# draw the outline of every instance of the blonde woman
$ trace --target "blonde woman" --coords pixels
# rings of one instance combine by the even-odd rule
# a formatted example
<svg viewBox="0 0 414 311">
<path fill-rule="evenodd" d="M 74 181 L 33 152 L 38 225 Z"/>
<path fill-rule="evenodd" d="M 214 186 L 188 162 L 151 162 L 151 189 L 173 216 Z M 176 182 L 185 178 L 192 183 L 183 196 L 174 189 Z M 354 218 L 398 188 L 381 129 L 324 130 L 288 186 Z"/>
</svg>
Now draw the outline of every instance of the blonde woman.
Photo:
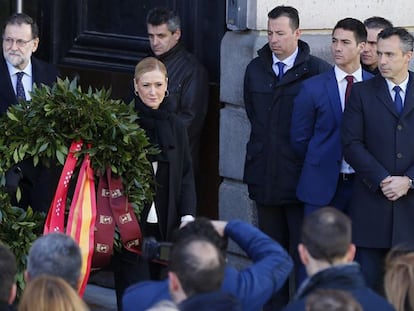
<svg viewBox="0 0 414 311">
<path fill-rule="evenodd" d="M 141 214 L 140 224 L 144 237 L 154 236 L 158 241 L 171 241 L 172 232 L 183 222 L 194 219 L 196 208 L 196 197 L 192 164 L 187 131 L 181 120 L 173 113 L 166 109 L 168 98 L 168 77 L 165 65 L 155 57 L 148 57 L 143 59 L 136 65 L 134 79 L 135 107 L 139 117 L 138 123 L 145 131 L 151 144 L 157 147 L 161 152 L 153 156 L 148 159 L 152 163 L 155 181 L 154 185 L 155 195 L 154 200 L 145 206 Z M 125 289 L 136 282 L 141 281 L 149 277 L 156 280 L 162 278 L 165 266 L 151 262 L 148 271 L 145 260 L 123 249 L 120 254 L 115 255 L 115 284 L 119 309 L 122 309 L 121 300 Z"/>
<path fill-rule="evenodd" d="M 18 307 L 18 311 L 89 311 L 89 309 L 85 302 L 81 299 L 76 291 L 64 280 L 58 277 L 46 275 L 42 275 L 30 281 L 26 287 L 23 294 Z"/>
<path fill-rule="evenodd" d="M 387 300 L 392 304 L 397 311 L 414 311 L 414 252 L 401 252 L 397 250 L 393 250 L 387 257 L 386 262 L 386 270 L 384 280 L 384 288 Z"/>
</svg>

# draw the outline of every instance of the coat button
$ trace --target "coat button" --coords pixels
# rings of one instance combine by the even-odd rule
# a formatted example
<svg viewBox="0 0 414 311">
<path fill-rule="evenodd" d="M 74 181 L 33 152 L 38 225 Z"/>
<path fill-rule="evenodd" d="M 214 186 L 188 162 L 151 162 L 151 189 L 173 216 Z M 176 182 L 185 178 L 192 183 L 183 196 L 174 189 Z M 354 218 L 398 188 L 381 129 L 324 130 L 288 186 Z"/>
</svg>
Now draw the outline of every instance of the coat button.
<svg viewBox="0 0 414 311">
<path fill-rule="evenodd" d="M 400 123 L 398 126 L 397 124 L 397 128 L 400 132 L 403 128 L 403 127 Z"/>
<path fill-rule="evenodd" d="M 397 158 L 400 159 L 403 157 L 402 153 L 397 153 Z"/>
</svg>

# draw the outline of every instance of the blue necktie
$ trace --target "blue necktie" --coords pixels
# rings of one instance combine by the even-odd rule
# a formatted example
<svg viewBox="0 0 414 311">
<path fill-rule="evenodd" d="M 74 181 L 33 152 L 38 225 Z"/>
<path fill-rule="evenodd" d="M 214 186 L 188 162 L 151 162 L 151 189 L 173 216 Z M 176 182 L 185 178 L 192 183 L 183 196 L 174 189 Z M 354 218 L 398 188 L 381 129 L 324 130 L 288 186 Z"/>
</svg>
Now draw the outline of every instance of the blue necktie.
<svg viewBox="0 0 414 311">
<path fill-rule="evenodd" d="M 285 65 L 283 62 L 277 62 L 276 65 L 277 63 L 279 73 L 278 76 L 279 80 L 281 80 L 282 79 L 284 75 L 284 70 L 283 72 Z"/>
<path fill-rule="evenodd" d="M 393 89 L 395 92 L 395 96 L 394 101 L 396 109 L 398 113 L 399 114 L 400 114 L 403 108 L 403 104 L 402 99 L 400 95 L 400 91 L 402 90 L 397 84 Z"/>
<path fill-rule="evenodd" d="M 17 99 L 21 99 L 26 100 L 25 91 L 22 83 L 22 79 L 24 74 L 24 72 L 17 72 L 16 74 L 17 78 L 16 87 L 16 97 Z"/>
</svg>

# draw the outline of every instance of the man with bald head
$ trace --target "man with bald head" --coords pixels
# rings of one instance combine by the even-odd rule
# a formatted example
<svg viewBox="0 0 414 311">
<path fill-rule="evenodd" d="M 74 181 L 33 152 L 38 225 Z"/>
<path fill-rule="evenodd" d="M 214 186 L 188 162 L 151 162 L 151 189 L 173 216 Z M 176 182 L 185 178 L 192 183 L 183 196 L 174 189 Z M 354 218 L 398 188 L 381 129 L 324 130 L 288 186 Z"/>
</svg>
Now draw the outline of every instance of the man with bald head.
<svg viewBox="0 0 414 311">
<path fill-rule="evenodd" d="M 175 303 L 177 303 L 181 311 L 192 310 L 241 310 L 240 304 L 232 295 L 223 293 L 219 291 L 224 277 L 225 263 L 224 257 L 215 245 L 210 241 L 204 238 L 197 236 L 192 236 L 187 239 L 181 241 L 174 245 L 171 255 L 170 271 L 168 272 L 170 294 Z"/>
</svg>

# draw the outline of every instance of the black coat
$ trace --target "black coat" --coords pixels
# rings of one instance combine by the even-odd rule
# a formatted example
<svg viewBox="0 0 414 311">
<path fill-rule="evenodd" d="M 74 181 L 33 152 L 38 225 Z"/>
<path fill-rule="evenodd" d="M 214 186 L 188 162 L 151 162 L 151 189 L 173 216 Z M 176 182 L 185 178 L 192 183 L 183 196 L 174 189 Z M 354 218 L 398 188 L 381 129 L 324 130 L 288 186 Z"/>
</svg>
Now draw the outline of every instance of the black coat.
<svg viewBox="0 0 414 311">
<path fill-rule="evenodd" d="M 290 144 L 290 132 L 293 101 L 299 90 L 301 82 L 310 77 L 328 70 L 333 67 L 326 62 L 310 54 L 309 46 L 304 41 L 299 41 L 299 51 L 293 67 L 285 73 L 283 79 L 279 81 L 272 68 L 272 53 L 267 43 L 258 52 L 259 56 L 251 61 L 246 70 L 244 84 L 244 99 L 246 112 L 251 124 L 250 138 L 247 145 L 244 175 L 244 182 L 248 184 L 250 198 L 263 205 L 276 205 L 298 203 L 295 193 L 302 164 L 302 160 L 294 153 Z"/>
<path fill-rule="evenodd" d="M 136 99 L 136 108 L 138 112 L 140 126 L 145 130 L 150 142 L 158 147 L 162 152 L 149 160 L 158 162 L 158 166 L 157 175 L 163 176 L 157 180 L 163 183 L 156 186 L 156 206 L 161 236 L 162 240 L 170 240 L 172 231 L 179 226 L 181 216 L 186 215 L 191 215 L 195 216 L 196 204 L 196 199 L 194 179 L 186 129 L 182 123 L 174 114 L 164 110 L 158 109 L 150 109 L 142 103 L 140 99 Z M 142 216 L 142 221 L 145 222 L 149 208 L 148 206 Z M 157 196 L 160 191 L 164 194 Z M 161 105 L 165 105 L 164 101 Z"/>
<path fill-rule="evenodd" d="M 328 268 L 317 273 L 308 279 L 306 279 L 299 289 L 292 302 L 288 304 L 284 311 L 305 311 L 305 306 L 306 298 L 317 289 L 334 289 L 347 291 L 353 295 L 356 300 L 360 303 L 364 310 L 387 311 L 391 311 L 395 309 L 382 297 L 366 286 L 359 265 L 355 263 L 350 264 L 340 265 Z"/>
<path fill-rule="evenodd" d="M 169 51 L 157 57 L 165 64 L 168 74 L 168 87 L 169 93 L 168 100 L 162 108 L 175 113 L 182 121 L 187 128 L 192 159 L 196 162 L 194 167 L 198 167 L 198 154 L 200 145 L 201 133 L 208 108 L 208 76 L 206 70 L 193 54 L 189 53 L 181 43 L 179 43 Z"/>
<path fill-rule="evenodd" d="M 53 169 L 47 169 L 41 164 L 34 168 L 32 159 L 27 159 L 18 164 L 22 172 L 23 178 L 20 183 L 20 187 L 22 192 L 22 197 L 20 201 L 12 203 L 26 209 L 30 205 L 34 210 L 47 212 L 53 198 L 59 177 L 60 169 L 53 166 Z M 0 55 L 0 115 L 5 113 L 8 107 L 17 103 L 16 97 L 9 73 L 7 65 L 3 55 Z M 39 86 L 43 84 L 51 86 L 56 82 L 58 75 L 58 69 L 53 65 L 32 57 L 31 59 L 32 67 L 33 83 Z M 20 174 L 14 174 L 15 170 L 11 170 L 8 175 L 7 182 L 11 192 L 15 191 Z"/>
<path fill-rule="evenodd" d="M 410 72 L 407 87 L 403 111 L 399 116 L 396 110 L 385 79 L 380 75 L 376 76 L 371 80 L 356 84 L 353 88 L 343 116 L 342 127 L 342 138 L 344 146 L 344 154 L 346 161 L 356 170 L 356 176 L 352 198 L 348 211 L 352 221 L 354 243 L 358 246 L 372 248 L 390 248 L 398 245 L 411 250 L 414 249 L 414 190 L 410 189 L 407 194 L 395 201 L 388 200 L 383 194 L 380 187 L 381 181 L 389 175 L 398 176 L 408 176 L 414 180 L 414 73 Z"/>
</svg>

